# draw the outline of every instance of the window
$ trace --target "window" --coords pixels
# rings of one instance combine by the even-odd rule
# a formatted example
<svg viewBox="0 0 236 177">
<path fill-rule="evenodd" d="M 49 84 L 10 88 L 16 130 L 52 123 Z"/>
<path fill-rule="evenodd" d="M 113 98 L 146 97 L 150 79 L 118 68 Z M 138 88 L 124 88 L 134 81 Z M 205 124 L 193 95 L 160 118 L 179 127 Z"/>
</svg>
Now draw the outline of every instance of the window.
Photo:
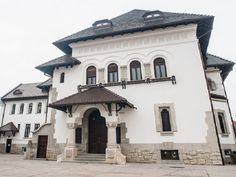
<svg viewBox="0 0 236 177">
<path fill-rule="evenodd" d="M 161 150 L 161 159 L 164 160 L 179 160 L 179 155 L 178 150 Z"/>
<path fill-rule="evenodd" d="M 130 64 L 130 79 L 133 80 L 142 80 L 141 65 L 139 61 L 132 61 Z"/>
<path fill-rule="evenodd" d="M 40 103 L 42 102 L 38 103 L 37 109 L 37 113 L 41 113 L 42 109 L 42 103 Z"/>
<path fill-rule="evenodd" d="M 17 127 L 18 131 L 20 131 L 20 125 L 19 123 Z"/>
<path fill-rule="evenodd" d="M 116 127 L 116 140 L 117 144 L 121 144 L 121 128 L 120 127 Z"/>
<path fill-rule="evenodd" d="M 158 58 L 154 60 L 154 66 L 155 78 L 158 78 L 167 77 L 167 75 L 165 61 L 163 58 Z"/>
<path fill-rule="evenodd" d="M 75 140 L 76 144 L 81 144 L 82 140 L 82 128 L 76 128 L 76 132 L 74 133 L 76 133 Z"/>
<path fill-rule="evenodd" d="M 118 66 L 114 63 L 113 63 L 109 65 L 108 68 L 108 82 L 118 82 Z"/>
<path fill-rule="evenodd" d="M 217 88 L 216 84 L 212 79 L 208 78 L 207 77 L 207 82 L 209 87 L 211 91 L 213 91 L 217 90 Z"/>
<path fill-rule="evenodd" d="M 24 105 L 23 102 L 20 106 L 19 114 L 23 114 L 24 109 Z"/>
<path fill-rule="evenodd" d="M 87 73 L 86 71 L 87 77 L 86 84 L 89 85 L 96 84 L 96 68 L 93 66 L 91 66 L 87 68 Z"/>
<path fill-rule="evenodd" d="M 64 71 L 62 74 L 61 72 L 60 79 L 60 83 L 64 83 L 65 75 Z"/>
<path fill-rule="evenodd" d="M 38 124 L 35 124 L 34 130 L 37 130 L 40 126 L 40 124 L 36 123 Z"/>
<path fill-rule="evenodd" d="M 32 112 L 33 107 L 33 103 L 30 103 L 28 109 L 28 114 L 31 114 Z"/>
<path fill-rule="evenodd" d="M 14 104 L 12 105 L 11 114 L 15 114 L 15 112 L 16 104 Z"/>
<path fill-rule="evenodd" d="M 161 108 L 160 112 L 161 111 L 162 126 L 162 130 L 165 131 L 171 131 L 171 127 L 170 118 L 169 108 Z"/>
<path fill-rule="evenodd" d="M 229 133 L 227 131 L 227 130 L 225 118 L 224 113 L 220 113 L 222 112 L 218 113 L 218 117 L 220 130 L 220 133 L 225 134 Z"/>
<path fill-rule="evenodd" d="M 163 104 L 156 104 L 154 105 L 154 109 L 156 125 L 156 130 L 158 133 L 159 131 L 161 135 L 166 136 L 174 135 L 174 132 L 177 132 L 177 128 L 175 112 L 174 105 L 173 103 L 165 103 Z"/>
<path fill-rule="evenodd" d="M 25 129 L 24 137 L 26 138 L 29 137 L 30 131 L 30 124 L 26 124 Z"/>
</svg>

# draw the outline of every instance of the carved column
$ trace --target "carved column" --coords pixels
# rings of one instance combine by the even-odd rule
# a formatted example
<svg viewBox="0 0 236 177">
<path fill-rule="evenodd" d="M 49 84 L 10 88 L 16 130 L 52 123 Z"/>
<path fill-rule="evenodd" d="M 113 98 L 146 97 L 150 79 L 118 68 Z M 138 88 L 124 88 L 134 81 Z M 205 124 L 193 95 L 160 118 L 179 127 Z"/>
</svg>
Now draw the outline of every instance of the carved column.
<svg viewBox="0 0 236 177">
<path fill-rule="evenodd" d="M 103 68 L 99 68 L 98 71 L 98 83 L 105 83 L 104 73 L 105 69 Z"/>
<path fill-rule="evenodd" d="M 127 81 L 127 67 L 128 66 L 124 65 L 120 67 L 121 77 L 121 81 Z"/>
<path fill-rule="evenodd" d="M 126 158 L 121 152 L 121 150 L 120 145 L 116 144 L 116 132 L 117 122 L 107 122 L 106 124 L 107 128 L 108 136 L 106 152 L 106 162 L 113 164 L 125 164 L 126 162 Z"/>
<path fill-rule="evenodd" d="M 150 78 L 151 78 L 151 64 L 149 63 L 144 63 L 145 75 L 145 79 Z"/>
<path fill-rule="evenodd" d="M 75 156 L 77 156 L 77 150 L 75 142 L 75 129 L 77 125 L 76 123 L 67 123 L 67 142 L 66 146 L 64 150 L 64 160 L 66 161 L 70 161 L 74 160 Z"/>
</svg>

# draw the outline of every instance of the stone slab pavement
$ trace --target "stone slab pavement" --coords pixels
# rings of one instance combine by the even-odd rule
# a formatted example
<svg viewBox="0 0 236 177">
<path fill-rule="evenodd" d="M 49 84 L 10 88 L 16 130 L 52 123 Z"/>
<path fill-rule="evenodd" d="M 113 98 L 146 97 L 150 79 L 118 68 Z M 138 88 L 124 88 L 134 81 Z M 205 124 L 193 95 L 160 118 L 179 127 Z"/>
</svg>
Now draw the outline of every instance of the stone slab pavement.
<svg viewBox="0 0 236 177">
<path fill-rule="evenodd" d="M 69 163 L 58 163 L 54 161 L 36 160 L 23 160 L 23 155 L 0 154 L 0 177 L 236 177 L 236 166 L 210 166 L 188 165 L 174 165 L 152 164 L 130 163 L 123 165 L 97 164 L 91 164 Z"/>
</svg>

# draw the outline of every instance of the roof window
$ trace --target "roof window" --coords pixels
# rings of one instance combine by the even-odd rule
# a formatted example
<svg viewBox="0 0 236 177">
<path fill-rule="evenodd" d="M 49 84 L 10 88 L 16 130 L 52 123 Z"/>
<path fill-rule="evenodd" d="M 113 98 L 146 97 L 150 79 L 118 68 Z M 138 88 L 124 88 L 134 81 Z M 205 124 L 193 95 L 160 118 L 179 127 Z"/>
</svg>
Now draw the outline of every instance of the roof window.
<svg viewBox="0 0 236 177">
<path fill-rule="evenodd" d="M 23 90 L 18 89 L 14 91 L 13 94 L 14 95 L 21 95 L 23 92 Z"/>
<path fill-rule="evenodd" d="M 159 21 L 159 20 L 163 20 L 164 18 L 163 19 L 164 16 L 162 12 L 160 11 L 152 11 L 145 13 L 143 16 L 143 18 L 145 23 Z"/>
<path fill-rule="evenodd" d="M 100 20 L 93 23 L 93 27 L 95 30 L 106 29 L 112 28 L 112 21 L 107 19 L 103 19 L 105 20 Z"/>
</svg>

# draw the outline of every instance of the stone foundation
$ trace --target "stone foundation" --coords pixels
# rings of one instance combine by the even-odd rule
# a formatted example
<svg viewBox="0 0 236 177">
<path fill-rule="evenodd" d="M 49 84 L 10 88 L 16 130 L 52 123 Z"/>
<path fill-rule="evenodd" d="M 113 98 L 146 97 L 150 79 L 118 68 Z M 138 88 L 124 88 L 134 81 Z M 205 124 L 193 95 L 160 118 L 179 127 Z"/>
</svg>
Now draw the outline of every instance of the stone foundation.
<svg viewBox="0 0 236 177">
<path fill-rule="evenodd" d="M 23 154 L 24 153 L 23 148 L 26 148 L 27 145 L 25 144 L 13 144 L 11 145 L 11 149 L 10 153 L 15 154 Z M 0 153 L 6 153 L 6 144 L 0 144 Z"/>
<path fill-rule="evenodd" d="M 6 145 L 4 144 L 0 144 L 0 153 L 5 153 L 6 151 Z"/>
<path fill-rule="evenodd" d="M 208 144 L 180 144 L 168 143 L 165 143 L 161 144 L 123 144 L 121 145 L 121 149 L 122 153 L 126 156 L 127 162 L 144 163 L 175 163 L 173 164 L 179 163 L 183 164 L 204 165 L 222 165 L 222 162 L 220 152 L 210 151 L 210 148 L 206 145 Z M 162 160 L 161 157 L 161 150 L 178 150 L 179 154 L 179 160 Z"/>
</svg>

